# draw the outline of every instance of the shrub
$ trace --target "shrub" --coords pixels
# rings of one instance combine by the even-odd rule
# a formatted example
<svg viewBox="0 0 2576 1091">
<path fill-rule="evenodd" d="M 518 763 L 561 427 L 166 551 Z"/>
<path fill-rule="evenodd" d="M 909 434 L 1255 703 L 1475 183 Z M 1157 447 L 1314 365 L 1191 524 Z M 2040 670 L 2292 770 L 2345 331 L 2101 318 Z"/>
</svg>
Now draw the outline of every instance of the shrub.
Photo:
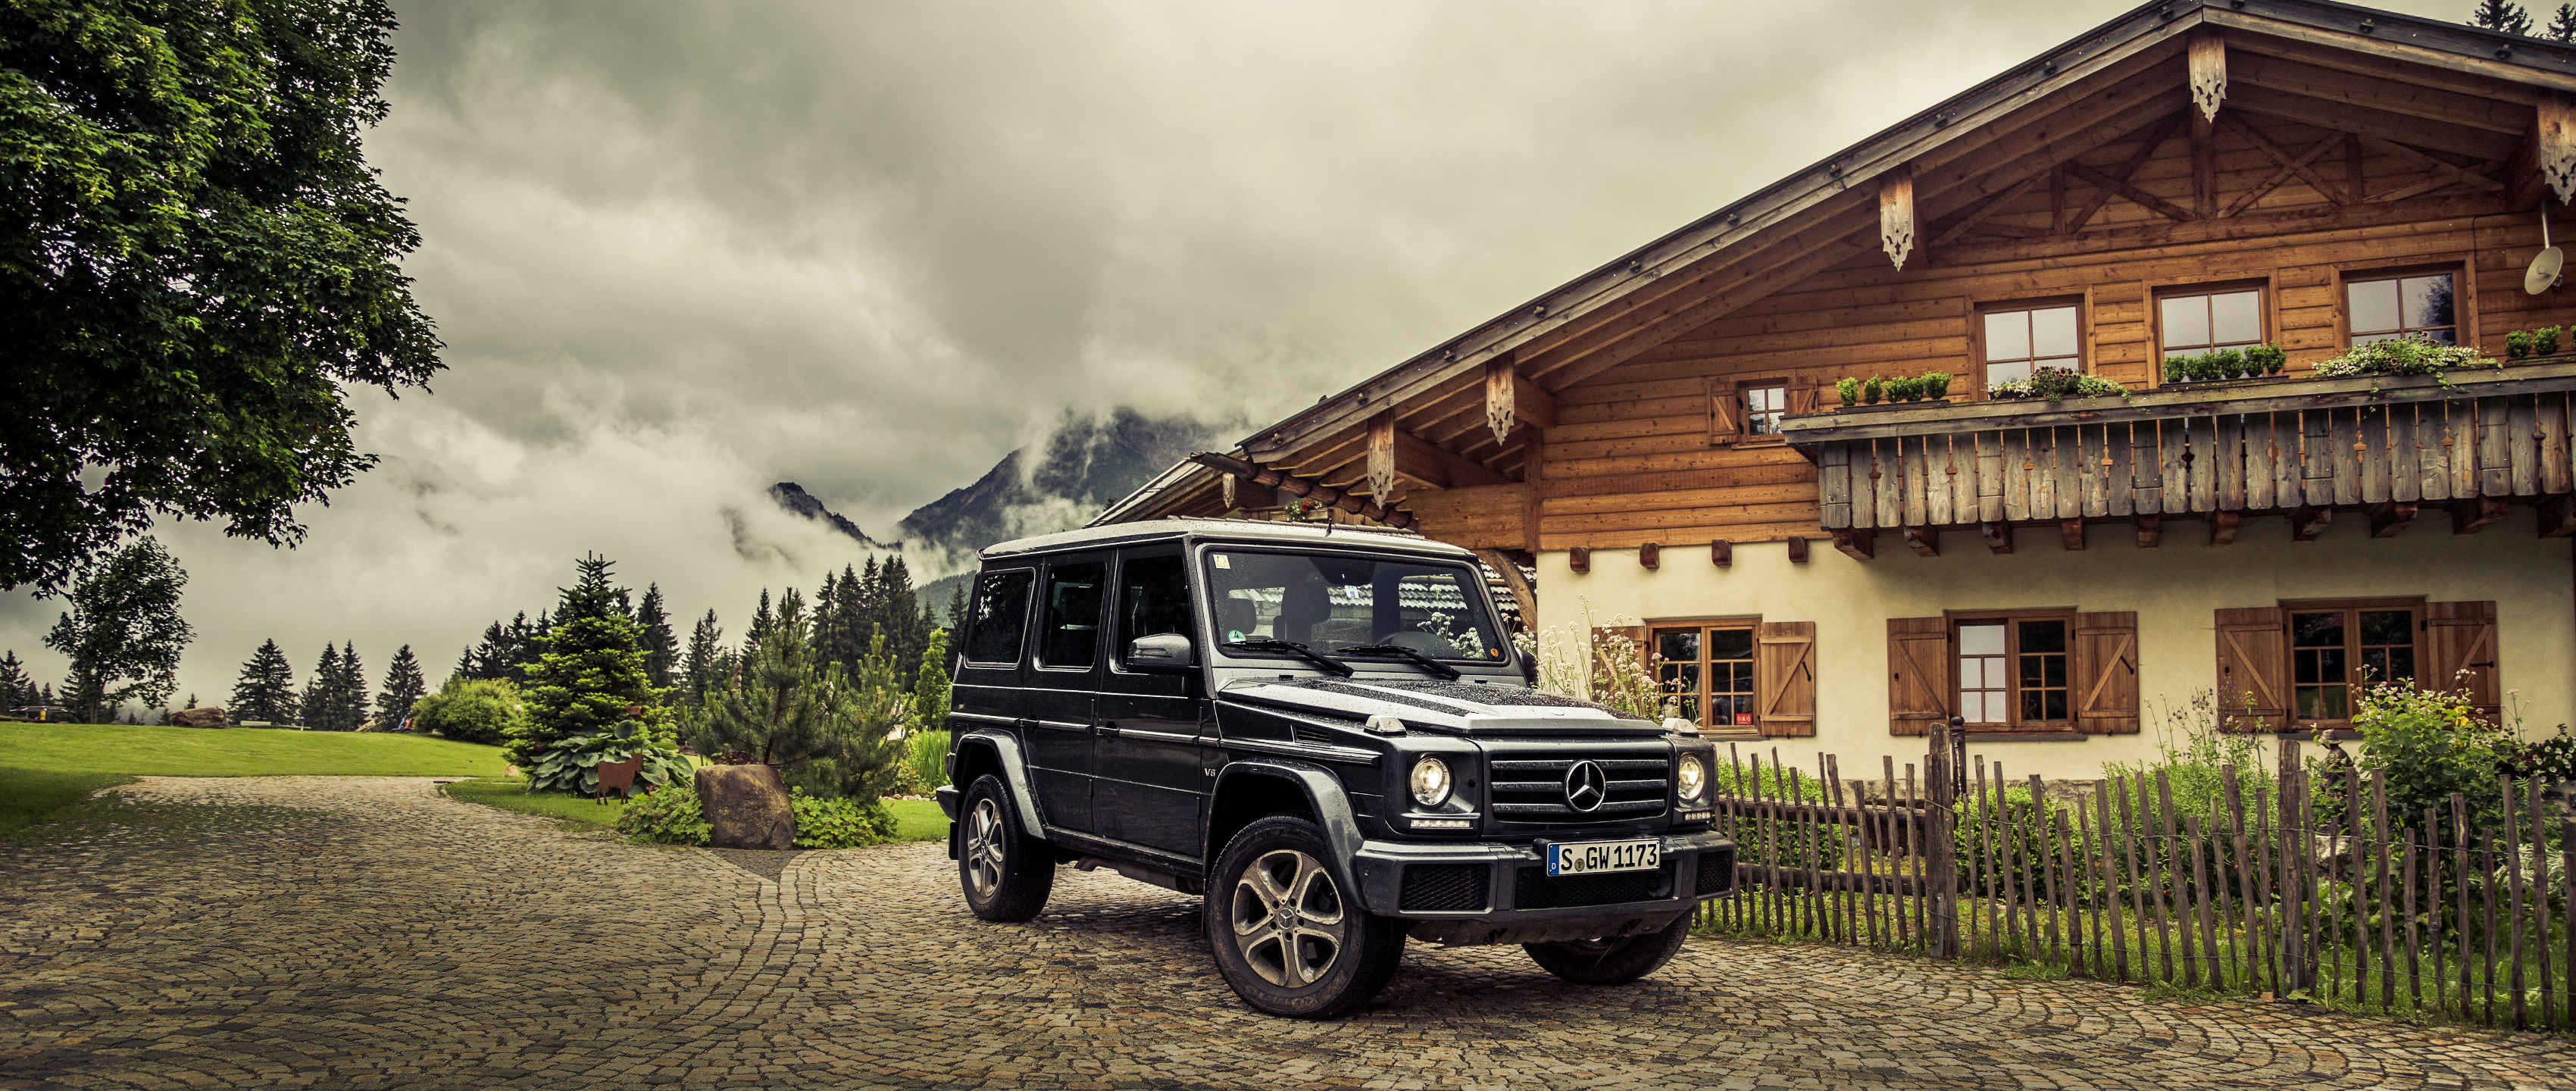
<svg viewBox="0 0 2576 1091">
<path fill-rule="evenodd" d="M 2313 373 L 2320 378 L 2350 377 L 2369 375 L 2428 375 L 2442 378 L 2451 370 L 2470 367 L 2502 365 L 2469 347 L 2435 344 L 2415 338 L 2395 338 L 2356 346 L 2342 355 L 2317 363 Z"/>
<path fill-rule="evenodd" d="M 2226 377 L 2219 354 L 2214 352 L 2197 355 L 2190 358 L 2189 369 L 2193 380 L 2204 382 L 2220 380 Z"/>
<path fill-rule="evenodd" d="M 2570 736 L 2568 724 L 2560 724 L 2554 737 L 2523 745 L 2505 756 L 2505 769 L 2515 777 L 2538 778 L 2546 782 L 2576 781 L 2576 736 Z"/>
<path fill-rule="evenodd" d="M 810 795 L 798 789 L 791 792 L 790 801 L 796 828 L 794 844 L 798 848 L 821 849 L 849 848 L 891 842 L 896 830 L 896 821 L 890 810 L 879 801 L 871 800 L 864 803 L 850 798 L 826 798 Z"/>
<path fill-rule="evenodd" d="M 638 840 L 655 843 L 704 846 L 709 842 L 712 827 L 705 819 L 693 786 L 675 785 L 651 792 L 626 804 L 615 823 L 616 830 Z"/>
<path fill-rule="evenodd" d="M 1863 401 L 1868 404 L 1876 404 L 1881 401 L 1884 393 L 1884 382 L 1879 376 L 1872 376 L 1862 383 Z"/>
<path fill-rule="evenodd" d="M 1927 397 L 1937 399 L 1946 397 L 1953 377 L 1950 373 L 1936 372 L 1925 373 L 1920 379 Z"/>
<path fill-rule="evenodd" d="M 2530 349 L 2531 355 L 2538 356 L 2552 355 L 2558 352 L 2563 326 L 2550 326 L 2531 331 Z"/>
<path fill-rule="evenodd" d="M 944 730 L 914 732 L 907 740 L 908 750 L 907 765 L 911 773 L 912 786 L 917 790 L 907 794 L 923 795 L 949 783 L 945 768 L 945 758 L 951 743 L 951 732 Z"/>
<path fill-rule="evenodd" d="M 2522 330 L 2515 330 L 2507 332 L 2506 341 L 2508 359 L 2519 360 L 2532 355 L 2532 332 Z"/>
<path fill-rule="evenodd" d="M 2241 378 L 2249 374 L 2243 353 L 2235 349 L 2224 349 L 2210 353 L 2220 378 Z"/>
<path fill-rule="evenodd" d="M 2168 384 L 2180 384 L 2189 381 L 2189 357 L 2175 356 L 2164 360 L 2162 367 L 2163 381 Z"/>
<path fill-rule="evenodd" d="M 647 790 L 662 788 L 694 777 L 688 759 L 675 749 L 654 743 L 643 723 L 629 719 L 607 731 L 560 740 L 536 758 L 527 771 L 530 791 L 560 791 L 590 794 L 598 789 L 597 765 L 620 762 L 639 756 L 644 760 L 636 778 Z"/>
<path fill-rule="evenodd" d="M 2286 352 L 2277 345 L 2263 344 L 2243 349 L 2244 358 L 2250 366 L 2250 370 L 2269 375 L 2279 374 L 2286 367 Z"/>
<path fill-rule="evenodd" d="M 1859 379 L 1852 377 L 1843 377 L 1836 381 L 1835 388 L 1841 404 L 1845 406 L 1850 406 L 1858 403 L 1861 394 L 1862 384 Z"/>
<path fill-rule="evenodd" d="M 1989 397 L 2000 400 L 2039 398 L 2053 402 L 2072 397 L 2126 396 L 2129 392 L 2126 387 L 2116 382 L 2078 373 L 2065 368 L 2039 368 L 2029 379 L 2009 381 L 1997 384 L 1990 390 Z"/>
<path fill-rule="evenodd" d="M 2464 794 L 2471 831 L 2488 830 L 2502 804 L 2495 784 L 2500 759 L 2520 747 L 2518 741 L 2500 724 L 2477 716 L 2465 690 L 2429 690 L 2402 681 L 2365 686 L 2359 693 L 2353 724 L 2362 735 L 2361 771 L 2384 776 L 2391 821 L 2404 829 L 2418 828 L 2425 808 L 2434 807 L 2443 830 L 2448 828 L 2450 794 Z"/>
<path fill-rule="evenodd" d="M 500 745 L 511 730 L 525 722 L 525 709 L 515 685 L 506 680 L 451 681 L 438 692 L 422 698 L 413 708 L 414 730 L 456 740 L 491 745 Z"/>
<path fill-rule="evenodd" d="M 1811 855 L 1804 836 L 1783 837 L 1774 845 L 1772 858 L 1782 867 L 1818 867 L 1829 870 L 1839 870 L 1847 854 L 1843 837 L 1819 835 Z M 1824 783 L 1801 774 L 1793 793 L 1788 772 L 1767 763 L 1759 769 L 1758 785 L 1764 798 L 1820 803 L 1828 801 Z M 1711 770 L 1712 795 L 1752 795 L 1757 784 L 1755 770 L 1722 760 Z M 1759 818 L 1743 816 L 1732 819 L 1730 833 L 1738 847 L 1740 862 L 1760 862 L 1764 825 Z M 1775 825 L 1772 832 L 1797 829 L 1795 822 Z M 1840 827 L 1823 827 L 1826 832 Z"/>
</svg>

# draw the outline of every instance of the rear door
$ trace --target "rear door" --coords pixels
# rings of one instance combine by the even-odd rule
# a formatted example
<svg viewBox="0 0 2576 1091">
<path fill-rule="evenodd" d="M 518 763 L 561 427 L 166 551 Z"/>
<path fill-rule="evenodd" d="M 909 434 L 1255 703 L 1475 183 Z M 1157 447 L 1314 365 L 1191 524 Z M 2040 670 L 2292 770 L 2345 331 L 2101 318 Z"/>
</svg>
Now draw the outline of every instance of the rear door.
<svg viewBox="0 0 2576 1091">
<path fill-rule="evenodd" d="M 988 567 L 978 574 L 969 599 L 967 618 L 959 619 L 962 635 L 952 689 L 951 730 L 958 733 L 996 729 L 1025 736 L 1021 724 L 1027 715 L 1022 675 L 1038 572 L 1033 565 Z M 1023 755 L 1028 751 L 1023 736 Z"/>
<path fill-rule="evenodd" d="M 1103 676 L 1102 649 L 1111 556 L 1106 550 L 1052 556 L 1044 568 L 1037 606 L 1038 621 L 1025 675 L 1027 753 L 1052 825 L 1083 833 L 1097 832 L 1093 796 L 1095 716 L 1094 701 Z"/>
<path fill-rule="evenodd" d="M 1198 856 L 1208 760 L 1200 723 L 1203 687 L 1198 671 L 1185 675 L 1129 671 L 1126 652 L 1139 637 L 1173 633 L 1193 635 L 1190 583 L 1179 544 L 1128 549 L 1119 558 L 1106 672 L 1097 708 L 1100 723 L 1094 781 L 1097 817 L 1103 836 L 1194 858 Z M 1200 647 L 1195 661 L 1204 663 L 1207 650 Z"/>
</svg>

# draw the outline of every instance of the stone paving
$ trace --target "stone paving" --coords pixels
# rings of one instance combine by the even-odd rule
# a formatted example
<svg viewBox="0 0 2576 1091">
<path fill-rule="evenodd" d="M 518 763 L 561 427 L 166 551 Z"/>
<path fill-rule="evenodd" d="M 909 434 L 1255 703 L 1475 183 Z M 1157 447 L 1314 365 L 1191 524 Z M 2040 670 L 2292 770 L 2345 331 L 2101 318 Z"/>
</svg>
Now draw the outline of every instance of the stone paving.
<svg viewBox="0 0 2576 1091">
<path fill-rule="evenodd" d="M 1340 1023 L 1296 1023 L 1248 1013 L 1216 978 L 1197 930 L 1196 901 L 1105 874 L 1064 872 L 1049 912 L 1027 926 L 985 926 L 966 914 L 937 844 L 785 855 L 758 869 L 700 850 L 639 847 L 447 799 L 423 779 L 149 779 L 23 848 L 0 848 L 0 1088 L 791 1086 L 849 1087 L 1914 1088 L 2576 1087 L 2576 1048 L 2555 1039 L 2421 1028 L 2251 1004 L 2175 1005 L 2094 983 L 2012 981 L 1992 972 L 1840 949 L 1694 942 L 1661 974 L 1628 988 L 1588 990 L 1556 982 L 1514 948 L 1411 949 L 1399 980 L 1372 1009 Z"/>
</svg>

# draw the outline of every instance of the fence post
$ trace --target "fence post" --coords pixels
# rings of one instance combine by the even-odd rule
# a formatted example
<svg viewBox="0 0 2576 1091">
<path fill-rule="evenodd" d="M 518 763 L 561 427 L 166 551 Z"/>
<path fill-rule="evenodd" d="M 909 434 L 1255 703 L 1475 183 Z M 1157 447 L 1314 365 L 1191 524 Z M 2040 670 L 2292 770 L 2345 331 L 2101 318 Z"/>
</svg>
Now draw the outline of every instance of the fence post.
<svg viewBox="0 0 2576 1091">
<path fill-rule="evenodd" d="M 2280 848 L 2279 873 L 2275 888 L 2278 904 L 2275 919 L 2274 956 L 2277 962 L 2276 985 L 2283 995 L 2313 987 L 2312 975 L 2307 971 L 2305 853 L 2296 839 L 2303 835 L 2300 819 L 2302 761 L 2298 740 L 2279 739 L 2275 768 Z"/>
<path fill-rule="evenodd" d="M 1934 725 L 1926 766 L 1929 794 L 1922 820 L 1927 882 L 1931 888 L 1927 910 L 1931 916 L 1928 943 L 1933 957 L 1956 958 L 1958 953 L 1956 873 L 1957 863 L 1953 824 L 1955 803 L 1961 786 L 1954 777 L 1957 750 L 1964 745 L 1961 718 L 1954 717 Z"/>
</svg>

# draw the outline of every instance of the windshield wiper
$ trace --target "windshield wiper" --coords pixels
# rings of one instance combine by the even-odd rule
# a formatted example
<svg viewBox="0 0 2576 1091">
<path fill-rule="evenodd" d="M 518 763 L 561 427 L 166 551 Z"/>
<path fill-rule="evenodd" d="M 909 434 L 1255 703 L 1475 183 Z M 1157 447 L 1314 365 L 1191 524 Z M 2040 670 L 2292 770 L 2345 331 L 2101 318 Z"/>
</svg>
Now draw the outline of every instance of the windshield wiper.
<svg viewBox="0 0 2576 1091">
<path fill-rule="evenodd" d="M 1306 661 L 1339 677 L 1349 677 L 1354 673 L 1353 668 L 1333 657 L 1313 650 L 1305 644 L 1271 638 L 1255 638 L 1222 642 L 1218 647 L 1231 650 L 1236 649 L 1257 652 L 1284 653 Z"/>
<path fill-rule="evenodd" d="M 1391 644 L 1373 644 L 1341 647 L 1335 650 L 1338 655 L 1390 655 L 1404 659 L 1447 681 L 1458 681 L 1463 674 L 1454 667 L 1409 647 Z"/>
</svg>

